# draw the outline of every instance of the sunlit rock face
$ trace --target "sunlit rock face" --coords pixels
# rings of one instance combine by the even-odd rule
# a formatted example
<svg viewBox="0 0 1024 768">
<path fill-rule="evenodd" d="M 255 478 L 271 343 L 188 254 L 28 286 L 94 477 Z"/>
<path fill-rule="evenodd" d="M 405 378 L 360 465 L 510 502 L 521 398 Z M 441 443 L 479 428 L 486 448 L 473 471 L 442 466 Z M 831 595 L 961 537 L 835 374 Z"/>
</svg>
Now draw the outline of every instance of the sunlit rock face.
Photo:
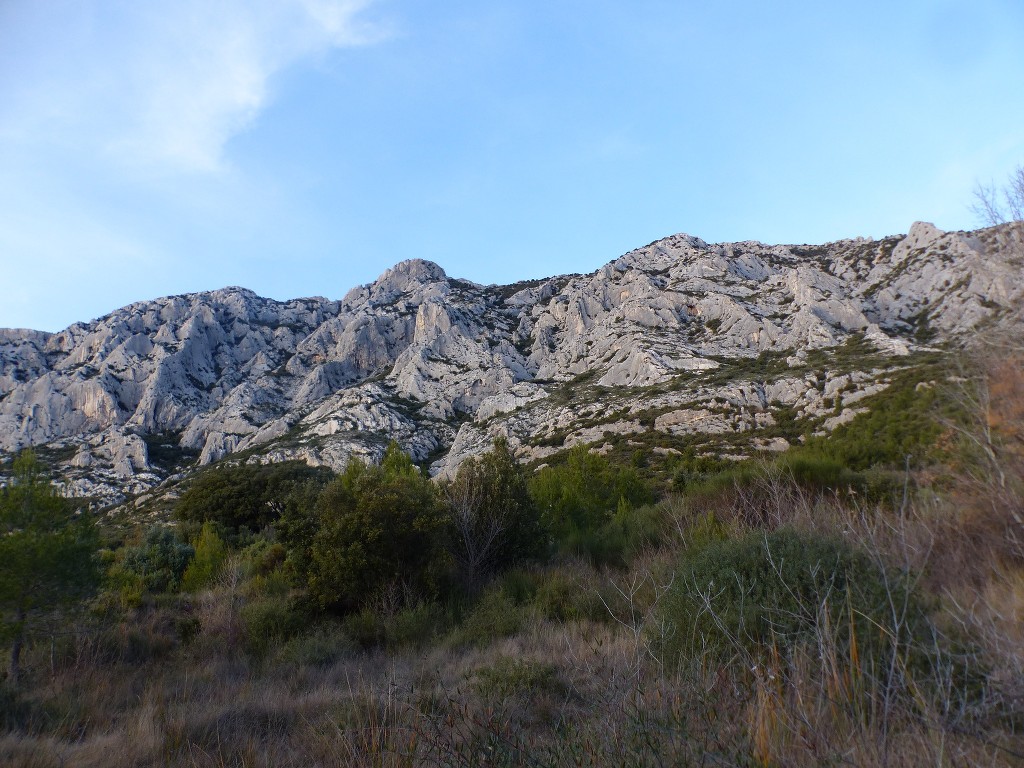
<svg viewBox="0 0 1024 768">
<path fill-rule="evenodd" d="M 208 463 L 245 450 L 246 461 L 295 459 L 340 468 L 354 455 L 374 459 L 391 438 L 444 475 L 503 435 L 523 459 L 539 459 L 581 442 L 600 450 L 604 441 L 654 430 L 664 435 L 753 433 L 774 422 L 778 410 L 822 418 L 826 429 L 851 418 L 860 399 L 886 385 L 870 370 L 807 371 L 807 353 L 856 341 L 887 357 L 901 358 L 926 345 L 1018 316 L 1024 287 L 1020 255 L 1001 229 L 948 233 L 917 222 L 907 235 L 875 240 L 846 240 L 819 246 L 773 246 L 750 242 L 712 245 L 689 235 L 673 235 L 627 254 L 588 275 L 561 276 L 509 286 L 482 286 L 450 277 L 436 264 L 416 259 L 400 262 L 371 284 L 351 289 L 341 301 L 313 297 L 278 303 L 239 287 L 141 302 L 55 334 L 0 329 L 0 453 L 43 445 L 65 464 L 70 491 L 115 500 L 158 484 L 190 462 Z M 785 360 L 792 374 L 722 376 L 732 362 L 766 358 Z M 770 450 L 785 449 L 777 440 L 761 442 Z"/>
</svg>

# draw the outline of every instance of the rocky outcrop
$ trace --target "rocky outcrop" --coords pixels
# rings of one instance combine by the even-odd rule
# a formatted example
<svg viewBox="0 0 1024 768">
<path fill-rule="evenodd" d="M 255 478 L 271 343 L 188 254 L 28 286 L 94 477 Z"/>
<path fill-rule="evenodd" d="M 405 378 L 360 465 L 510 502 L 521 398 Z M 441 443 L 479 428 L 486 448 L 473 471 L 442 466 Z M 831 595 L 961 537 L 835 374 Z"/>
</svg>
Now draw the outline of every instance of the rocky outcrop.
<svg viewBox="0 0 1024 768">
<path fill-rule="evenodd" d="M 600 445 L 656 432 L 672 439 L 695 434 L 750 434 L 755 444 L 776 451 L 781 444 L 765 432 L 779 415 L 820 420 L 823 430 L 842 422 L 844 411 L 885 384 L 884 370 L 809 370 L 808 352 L 856 342 L 893 361 L 934 340 L 964 334 L 1018 310 L 1024 294 L 1021 263 L 1002 229 L 949 233 L 918 222 L 906 236 L 842 241 L 820 246 L 774 246 L 753 242 L 714 245 L 679 234 L 637 249 L 587 275 L 564 276 L 510 286 L 482 286 L 448 277 L 438 265 L 417 259 L 401 262 L 370 285 L 353 288 L 340 302 L 317 297 L 278 303 L 239 288 L 140 302 L 55 334 L 0 329 L 0 453 L 35 445 L 60 449 L 75 491 L 112 498 L 157 484 L 175 468 L 149 457 L 147 443 L 155 434 L 203 464 L 243 451 L 254 460 L 296 458 L 340 468 L 352 455 L 377 456 L 391 437 L 443 474 L 502 434 L 524 458 L 539 459 L 577 443 Z M 739 363 L 771 360 L 771 374 Z"/>
</svg>

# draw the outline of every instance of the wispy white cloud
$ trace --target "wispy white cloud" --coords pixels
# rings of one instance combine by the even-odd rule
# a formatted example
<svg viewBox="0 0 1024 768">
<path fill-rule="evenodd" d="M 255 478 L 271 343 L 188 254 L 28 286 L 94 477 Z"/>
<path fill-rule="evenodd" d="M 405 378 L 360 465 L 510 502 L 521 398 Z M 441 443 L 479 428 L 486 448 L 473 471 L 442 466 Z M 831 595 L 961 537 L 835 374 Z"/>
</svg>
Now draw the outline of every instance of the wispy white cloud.
<svg viewBox="0 0 1024 768">
<path fill-rule="evenodd" d="M 26 146 L 45 142 L 80 151 L 97 152 L 126 165 L 206 172 L 222 167 L 225 143 L 249 126 L 270 100 L 274 75 L 299 62 L 343 46 L 358 46 L 381 39 L 386 30 L 364 18 L 373 0 L 180 0 L 168 4 L 137 0 L 21 0 L 15 0 L 0 13 L 0 47 L 8 50 L 0 59 L 0 137 Z"/>
</svg>

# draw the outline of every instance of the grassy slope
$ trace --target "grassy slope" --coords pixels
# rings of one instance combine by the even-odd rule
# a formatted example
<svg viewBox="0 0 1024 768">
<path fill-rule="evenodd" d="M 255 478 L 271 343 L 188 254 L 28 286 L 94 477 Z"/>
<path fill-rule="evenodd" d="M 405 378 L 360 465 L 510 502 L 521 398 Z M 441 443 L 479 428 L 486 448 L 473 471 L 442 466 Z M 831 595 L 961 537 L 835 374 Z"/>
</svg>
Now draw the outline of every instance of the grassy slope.
<svg viewBox="0 0 1024 768">
<path fill-rule="evenodd" d="M 34 645 L 27 658 L 29 685 L 19 692 L 0 687 L 0 764 L 29 766 L 268 765 L 922 765 L 1020 765 L 1024 664 L 1024 554 L 1019 547 L 1024 381 L 1019 363 L 983 360 L 984 388 L 962 386 L 951 394 L 917 388 L 912 379 L 875 398 L 872 411 L 825 440 L 811 441 L 802 454 L 818 461 L 802 480 L 791 463 L 761 462 L 724 476 L 709 464 L 691 467 L 677 491 L 655 506 L 632 511 L 646 534 L 628 538 L 623 567 L 603 567 L 567 555 L 533 569 L 505 574 L 473 603 L 435 605 L 404 601 L 397 595 L 345 620 L 304 626 L 290 609 L 288 583 L 236 558 L 214 588 L 198 595 L 150 595 L 127 607 L 109 592 L 104 608 Z M 815 620 L 807 640 L 790 648 L 736 642 L 727 654 L 666 656 L 676 626 L 670 609 L 679 561 L 708 543 L 781 528 L 844 540 L 885 568 L 909 576 L 926 597 L 934 635 L 909 642 L 885 669 L 862 662 L 836 626 Z M 906 583 L 894 579 L 889 592 L 898 610 Z M 837 482 L 823 456 L 846 467 Z M 861 482 L 878 483 L 888 492 L 866 493 Z M 907 473 L 906 453 L 916 456 Z"/>
</svg>

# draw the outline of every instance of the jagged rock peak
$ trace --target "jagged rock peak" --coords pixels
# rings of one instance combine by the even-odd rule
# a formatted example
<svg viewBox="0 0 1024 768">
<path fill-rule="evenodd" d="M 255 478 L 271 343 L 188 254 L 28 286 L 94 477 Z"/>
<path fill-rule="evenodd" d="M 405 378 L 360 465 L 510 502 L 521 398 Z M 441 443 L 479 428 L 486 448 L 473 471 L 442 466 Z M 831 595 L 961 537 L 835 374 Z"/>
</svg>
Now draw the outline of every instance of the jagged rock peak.
<svg viewBox="0 0 1024 768">
<path fill-rule="evenodd" d="M 438 282 L 447 280 L 447 274 L 438 264 L 424 259 L 414 258 L 402 261 L 386 271 L 375 281 L 374 285 L 378 287 L 390 287 L 400 291 L 410 290 L 422 284 L 432 282 Z"/>
<path fill-rule="evenodd" d="M 708 244 L 700 238 L 683 233 L 673 235 L 654 241 L 643 247 L 629 252 L 612 262 L 612 266 L 620 272 L 630 268 L 651 269 L 660 269 L 670 266 L 679 260 L 683 255 L 709 249 Z"/>
<path fill-rule="evenodd" d="M 502 433 L 522 458 L 540 459 L 574 444 L 651 431 L 657 435 L 727 434 L 767 428 L 777 401 L 830 429 L 845 415 L 834 412 L 881 385 L 872 371 L 836 370 L 861 389 L 823 391 L 824 371 L 758 379 L 761 353 L 800 369 L 808 351 L 864 341 L 885 357 L 904 358 L 917 345 L 952 338 L 1013 315 L 1024 305 L 1023 246 L 1015 228 L 946 233 L 918 221 L 907 235 L 815 245 L 768 245 L 753 241 L 711 244 L 688 234 L 669 235 L 590 272 L 504 286 L 481 286 L 448 277 L 440 265 L 421 259 L 406 259 L 336 302 L 316 297 L 275 302 L 238 286 L 141 302 L 54 335 L 28 331 L 0 331 L 0 455 L 26 445 L 49 445 L 62 456 L 73 455 L 74 492 L 114 499 L 154 486 L 180 465 L 160 456 L 180 454 L 206 463 L 242 450 L 271 461 L 296 458 L 341 469 L 352 455 L 376 456 L 388 439 L 396 439 L 420 461 L 431 459 L 443 475 Z M 736 413 L 721 414 L 722 401 L 739 403 Z"/>
</svg>

